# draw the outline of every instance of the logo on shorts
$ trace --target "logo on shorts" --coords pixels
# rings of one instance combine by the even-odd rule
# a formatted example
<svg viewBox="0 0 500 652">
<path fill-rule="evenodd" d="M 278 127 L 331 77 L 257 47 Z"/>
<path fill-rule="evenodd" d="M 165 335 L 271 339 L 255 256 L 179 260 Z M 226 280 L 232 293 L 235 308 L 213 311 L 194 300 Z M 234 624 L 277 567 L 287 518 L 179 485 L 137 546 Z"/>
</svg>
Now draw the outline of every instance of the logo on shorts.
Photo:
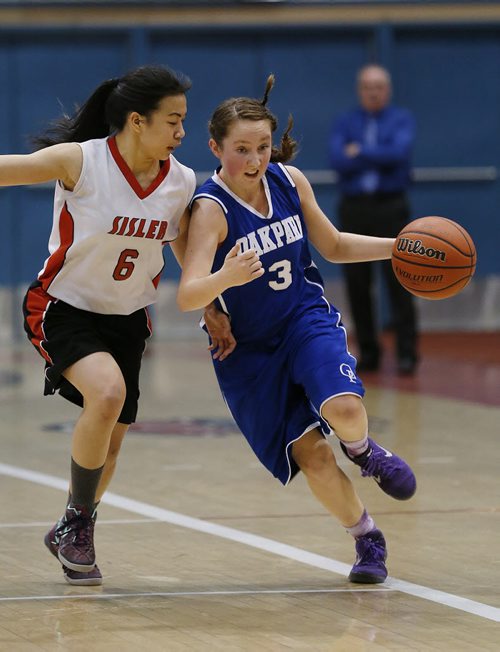
<svg viewBox="0 0 500 652">
<path fill-rule="evenodd" d="M 341 374 L 349 378 L 349 379 L 351 383 L 355 383 L 356 381 L 356 376 L 354 372 L 348 364 L 344 363 L 342 364 L 341 364 L 339 369 L 340 369 Z"/>
</svg>

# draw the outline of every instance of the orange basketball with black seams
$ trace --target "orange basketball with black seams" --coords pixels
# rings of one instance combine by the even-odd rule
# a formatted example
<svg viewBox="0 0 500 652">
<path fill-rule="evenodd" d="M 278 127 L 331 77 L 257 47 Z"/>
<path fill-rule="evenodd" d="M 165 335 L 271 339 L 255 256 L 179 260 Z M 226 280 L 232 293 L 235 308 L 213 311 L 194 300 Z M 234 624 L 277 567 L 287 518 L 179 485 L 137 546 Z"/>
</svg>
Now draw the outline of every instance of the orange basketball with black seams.
<svg viewBox="0 0 500 652">
<path fill-rule="evenodd" d="M 405 289 L 419 297 L 432 300 L 442 299 L 456 295 L 467 285 L 475 272 L 477 255 L 473 240 L 466 230 L 459 224 L 447 218 L 436 216 L 429 216 L 416 219 L 405 226 L 396 238 L 391 257 L 393 270 L 398 280 Z"/>
</svg>

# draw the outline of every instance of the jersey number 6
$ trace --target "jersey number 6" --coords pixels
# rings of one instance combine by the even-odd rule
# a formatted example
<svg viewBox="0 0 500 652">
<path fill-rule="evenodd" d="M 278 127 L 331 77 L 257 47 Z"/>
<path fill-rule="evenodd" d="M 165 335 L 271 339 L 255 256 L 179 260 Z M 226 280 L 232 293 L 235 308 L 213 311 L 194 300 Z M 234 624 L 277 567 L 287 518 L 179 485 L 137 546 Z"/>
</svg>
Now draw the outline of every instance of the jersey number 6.
<svg viewBox="0 0 500 652">
<path fill-rule="evenodd" d="M 113 278 L 118 281 L 122 281 L 128 279 L 131 275 L 135 267 L 134 263 L 131 261 L 139 258 L 139 251 L 132 249 L 126 249 L 121 252 L 117 264 L 113 272 Z"/>
</svg>

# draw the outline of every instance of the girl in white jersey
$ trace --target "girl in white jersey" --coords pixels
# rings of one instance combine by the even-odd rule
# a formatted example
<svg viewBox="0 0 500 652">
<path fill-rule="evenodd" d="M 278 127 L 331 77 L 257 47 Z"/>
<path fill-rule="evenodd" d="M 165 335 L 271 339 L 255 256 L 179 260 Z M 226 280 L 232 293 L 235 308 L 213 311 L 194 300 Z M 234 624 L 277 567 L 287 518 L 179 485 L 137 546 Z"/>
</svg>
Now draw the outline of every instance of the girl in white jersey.
<svg viewBox="0 0 500 652">
<path fill-rule="evenodd" d="M 269 77 L 263 101 L 237 97 L 221 103 L 210 120 L 210 148 L 222 165 L 210 180 L 201 186 L 194 198 L 186 253 L 177 301 L 182 310 L 195 310 L 216 299 L 231 318 L 231 328 L 239 344 L 225 361 L 214 360 L 215 371 L 226 403 L 259 460 L 285 485 L 302 470 L 315 496 L 355 539 L 357 557 L 349 577 L 352 582 L 372 583 L 383 582 L 387 576 L 385 540 L 354 490 L 353 484 L 337 464 L 332 447 L 325 440 L 324 435 L 335 433 L 346 456 L 362 468 L 362 475 L 374 477 L 383 491 L 396 499 L 409 499 L 417 489 L 414 474 L 406 462 L 369 439 L 367 417 L 362 401 L 364 388 L 356 373 L 356 360 L 347 350 L 346 334 L 337 309 L 324 297 L 322 280 L 309 252 L 308 239 L 328 261 L 346 263 L 390 258 L 393 240 L 339 232 L 321 211 L 306 177 L 296 168 L 282 165 L 294 155 L 296 144 L 289 134 L 291 123 L 282 138 L 280 148 L 272 146 L 272 135 L 278 123 L 265 104 L 275 78 Z"/>
<path fill-rule="evenodd" d="M 32 184 L 56 180 L 53 223 L 49 244 L 49 255 L 35 282 L 30 286 L 24 301 L 25 331 L 46 362 L 45 394 L 59 393 L 84 408 L 72 436 L 70 494 L 64 515 L 45 536 L 45 545 L 62 563 L 66 580 L 73 584 L 100 584 L 103 578 L 96 564 L 93 537 L 96 507 L 110 481 L 124 435 L 136 416 L 139 391 L 139 373 L 145 342 L 152 332 L 146 306 L 154 302 L 163 264 L 162 246 L 170 244 L 180 263 L 184 254 L 188 204 L 195 188 L 195 172 L 179 163 L 172 154 L 183 138 L 189 79 L 162 66 L 143 66 L 121 77 L 103 82 L 73 117 L 65 116 L 34 142 L 41 148 L 33 154 L 0 156 L 0 185 Z"/>
</svg>

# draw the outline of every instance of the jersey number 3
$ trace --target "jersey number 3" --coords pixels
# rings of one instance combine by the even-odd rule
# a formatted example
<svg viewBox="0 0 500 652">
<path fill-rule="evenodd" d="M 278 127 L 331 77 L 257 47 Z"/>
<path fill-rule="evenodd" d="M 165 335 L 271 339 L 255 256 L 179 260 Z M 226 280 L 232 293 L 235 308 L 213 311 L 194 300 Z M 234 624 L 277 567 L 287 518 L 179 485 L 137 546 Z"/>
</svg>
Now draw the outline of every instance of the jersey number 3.
<svg viewBox="0 0 500 652">
<path fill-rule="evenodd" d="M 118 261 L 113 272 L 113 278 L 118 281 L 122 281 L 128 279 L 131 275 L 135 267 L 134 263 L 131 261 L 139 258 L 139 252 L 134 249 L 126 249 L 121 252 Z"/>
<path fill-rule="evenodd" d="M 269 286 L 274 290 L 278 291 L 283 290 L 289 287 L 292 283 L 291 264 L 289 260 L 285 259 L 284 260 L 278 261 L 272 264 L 268 269 L 269 272 L 276 272 L 277 276 L 277 280 L 269 281 Z"/>
</svg>

